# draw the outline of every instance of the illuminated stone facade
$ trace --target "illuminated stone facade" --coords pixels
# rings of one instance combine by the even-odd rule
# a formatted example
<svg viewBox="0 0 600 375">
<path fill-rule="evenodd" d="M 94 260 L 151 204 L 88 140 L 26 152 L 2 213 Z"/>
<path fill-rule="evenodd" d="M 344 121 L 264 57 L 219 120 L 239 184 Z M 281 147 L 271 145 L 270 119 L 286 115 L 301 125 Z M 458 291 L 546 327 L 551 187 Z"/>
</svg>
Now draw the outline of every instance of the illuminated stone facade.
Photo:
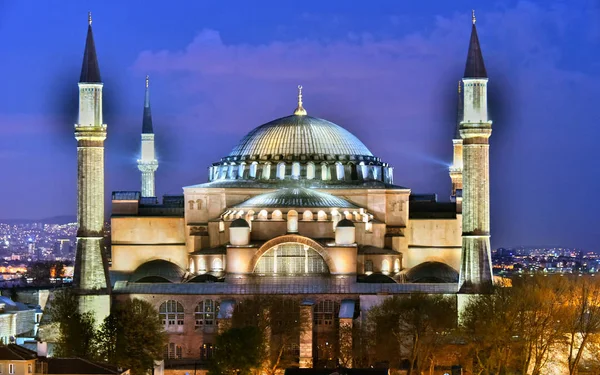
<svg viewBox="0 0 600 375">
<path fill-rule="evenodd" d="M 464 118 L 460 118 L 460 137 L 453 142 L 454 149 L 452 202 L 438 202 L 434 195 L 415 194 L 408 188 L 396 185 L 393 167 L 375 156 L 359 139 L 337 124 L 309 115 L 303 104 L 300 90 L 297 109 L 292 113 L 251 130 L 228 155 L 209 166 L 209 182 L 183 187 L 183 195 L 165 196 L 160 203 L 154 191 L 154 172 L 158 164 L 154 152 L 154 134 L 151 123 L 148 84 L 146 88 L 141 157 L 137 164 L 142 174 L 142 191 L 116 191 L 112 195 L 110 280 L 115 301 L 133 297 L 147 300 L 156 307 L 170 339 L 165 351 L 166 358 L 194 358 L 204 360 L 211 356 L 215 335 L 229 324 L 233 310 L 243 299 L 272 294 L 298 303 L 308 323 L 291 349 L 296 351 L 300 366 L 331 364 L 348 338 L 347 331 L 365 317 L 364 312 L 390 295 L 412 293 L 458 294 L 460 286 L 479 285 L 492 277 L 482 261 L 489 250 L 489 200 L 487 138 L 491 124 L 487 119 L 485 88 L 488 78 L 464 76 Z M 77 264 L 88 290 L 104 290 L 101 251 L 96 252 L 95 231 L 102 220 L 101 199 L 93 200 L 101 189 L 103 148 L 106 126 L 101 124 L 101 82 L 81 82 L 82 89 L 94 89 L 92 106 L 83 91 L 80 115 L 81 131 L 80 184 L 80 206 L 84 204 L 80 224 L 83 262 Z M 461 191 L 464 196 L 464 215 L 461 210 Z"/>
</svg>

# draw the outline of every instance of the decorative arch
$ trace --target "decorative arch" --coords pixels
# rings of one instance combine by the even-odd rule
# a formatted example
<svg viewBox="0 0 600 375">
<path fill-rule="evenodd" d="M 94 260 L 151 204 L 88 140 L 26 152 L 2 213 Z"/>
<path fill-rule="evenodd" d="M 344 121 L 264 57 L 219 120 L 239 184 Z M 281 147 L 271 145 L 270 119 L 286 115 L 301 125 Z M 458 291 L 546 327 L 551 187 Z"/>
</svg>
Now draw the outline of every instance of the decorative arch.
<svg viewBox="0 0 600 375">
<path fill-rule="evenodd" d="M 249 265 L 248 272 L 252 272 L 255 268 L 262 255 L 275 246 L 286 243 L 298 243 L 309 246 L 317 252 L 324 260 L 331 273 L 333 274 L 337 273 L 337 267 L 328 253 L 319 243 L 307 237 L 289 234 L 274 238 L 264 243 L 254 255 Z"/>
</svg>

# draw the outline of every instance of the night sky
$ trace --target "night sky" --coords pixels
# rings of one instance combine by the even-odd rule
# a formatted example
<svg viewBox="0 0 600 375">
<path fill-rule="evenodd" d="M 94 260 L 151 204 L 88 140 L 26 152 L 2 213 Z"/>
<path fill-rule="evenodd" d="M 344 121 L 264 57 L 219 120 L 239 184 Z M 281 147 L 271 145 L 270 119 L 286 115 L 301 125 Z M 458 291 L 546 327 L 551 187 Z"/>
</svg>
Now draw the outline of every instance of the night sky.
<svg viewBox="0 0 600 375">
<path fill-rule="evenodd" d="M 304 85 L 304 103 L 309 115 L 328 119 L 353 132 L 377 156 L 395 166 L 395 183 L 418 193 L 438 193 L 440 200 L 448 200 L 451 185 L 448 173 L 456 115 L 456 87 L 464 69 L 471 26 L 471 8 L 476 7 L 478 32 L 489 77 L 489 104 L 493 127 L 491 142 L 492 247 L 524 245 L 561 245 L 599 251 L 600 181 L 600 1 L 534 1 L 279 1 L 69 1 L 53 2 L 0 0 L 0 218 L 43 218 L 58 215 L 76 215 L 76 142 L 72 133 L 77 114 L 77 88 L 87 27 L 87 11 L 93 11 L 93 26 L 104 88 L 104 113 L 109 132 L 106 144 L 106 186 L 107 216 L 110 212 L 109 199 L 112 190 L 140 190 L 136 162 L 140 139 L 145 74 L 150 74 L 152 106 L 160 167 L 157 172 L 157 194 L 182 194 L 181 187 L 207 181 L 207 166 L 228 154 L 242 136 L 262 123 L 291 114 L 296 106 L 296 85 Z"/>
</svg>

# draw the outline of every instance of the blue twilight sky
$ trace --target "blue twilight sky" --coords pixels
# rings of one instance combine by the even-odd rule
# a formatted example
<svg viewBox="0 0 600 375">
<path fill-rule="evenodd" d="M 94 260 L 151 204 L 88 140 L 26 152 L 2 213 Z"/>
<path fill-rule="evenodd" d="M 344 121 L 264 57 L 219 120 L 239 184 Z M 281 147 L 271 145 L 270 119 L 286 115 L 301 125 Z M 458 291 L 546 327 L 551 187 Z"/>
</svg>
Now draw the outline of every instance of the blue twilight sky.
<svg viewBox="0 0 600 375">
<path fill-rule="evenodd" d="M 87 12 L 91 9 L 101 72 L 104 83 L 105 117 L 109 131 L 106 147 L 106 197 L 114 190 L 138 190 L 140 177 L 135 163 L 139 147 L 145 74 L 151 77 L 152 105 L 160 166 L 157 173 L 157 194 L 182 193 L 181 187 L 206 181 L 208 165 L 226 155 L 243 135 L 262 123 L 291 114 L 296 104 L 296 85 L 304 85 L 304 105 L 309 114 L 336 122 L 355 134 L 376 155 L 395 166 L 395 182 L 419 193 L 436 193 L 445 201 L 451 188 L 448 173 L 455 122 L 457 80 L 462 77 L 471 25 L 471 9 L 476 7 L 478 31 L 489 76 L 491 117 L 494 121 L 491 147 L 492 246 L 551 244 L 599 250 L 600 172 L 598 152 L 600 137 L 600 5 L 597 0 L 539 1 L 340 1 L 153 1 L 20 1 L 0 0 L 0 218 L 37 218 L 76 213 L 76 147 L 72 127 L 76 120 L 77 88 L 87 25 Z"/>
</svg>

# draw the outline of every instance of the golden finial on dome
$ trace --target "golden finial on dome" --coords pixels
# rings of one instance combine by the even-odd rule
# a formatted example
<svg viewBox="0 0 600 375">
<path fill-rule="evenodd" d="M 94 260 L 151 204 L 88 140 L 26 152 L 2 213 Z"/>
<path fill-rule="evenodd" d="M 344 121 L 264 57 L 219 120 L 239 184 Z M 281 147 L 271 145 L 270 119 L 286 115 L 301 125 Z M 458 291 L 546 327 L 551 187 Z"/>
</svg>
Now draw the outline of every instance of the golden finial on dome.
<svg viewBox="0 0 600 375">
<path fill-rule="evenodd" d="M 294 112 L 294 115 L 301 115 L 299 116 L 307 115 L 307 113 L 305 109 L 303 108 L 302 95 L 302 88 L 304 88 L 300 85 L 298 85 L 298 106 Z"/>
<path fill-rule="evenodd" d="M 461 91 L 461 82 L 459 79 L 458 84 L 458 92 L 460 95 Z"/>
<path fill-rule="evenodd" d="M 88 24 L 91 25 L 92 25 L 92 13 L 90 12 L 88 12 Z"/>
<path fill-rule="evenodd" d="M 475 11 L 473 8 L 472 13 L 472 23 L 475 24 L 476 22 Z"/>
<path fill-rule="evenodd" d="M 146 75 L 145 86 L 147 89 L 149 86 L 149 75 Z"/>
</svg>

